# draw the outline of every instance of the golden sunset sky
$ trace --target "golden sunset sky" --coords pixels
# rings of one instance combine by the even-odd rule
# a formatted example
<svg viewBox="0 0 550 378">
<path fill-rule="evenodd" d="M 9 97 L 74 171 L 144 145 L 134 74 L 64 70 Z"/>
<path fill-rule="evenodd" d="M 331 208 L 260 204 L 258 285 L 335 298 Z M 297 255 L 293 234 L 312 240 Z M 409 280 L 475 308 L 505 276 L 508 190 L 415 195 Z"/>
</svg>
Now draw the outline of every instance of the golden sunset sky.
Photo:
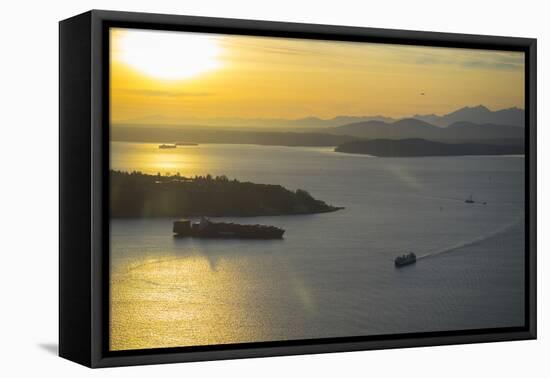
<svg viewBox="0 0 550 378">
<path fill-rule="evenodd" d="M 396 118 L 429 113 L 444 114 L 465 106 L 485 105 L 493 110 L 511 107 L 524 108 L 524 53 L 459 49 L 292 39 L 123 29 L 111 29 L 111 120 L 114 124 L 144 119 L 154 123 L 187 123 L 197 119 L 220 118 L 278 118 L 293 119 L 305 117 L 331 118 L 340 115 L 362 116 L 382 115 Z"/>
</svg>

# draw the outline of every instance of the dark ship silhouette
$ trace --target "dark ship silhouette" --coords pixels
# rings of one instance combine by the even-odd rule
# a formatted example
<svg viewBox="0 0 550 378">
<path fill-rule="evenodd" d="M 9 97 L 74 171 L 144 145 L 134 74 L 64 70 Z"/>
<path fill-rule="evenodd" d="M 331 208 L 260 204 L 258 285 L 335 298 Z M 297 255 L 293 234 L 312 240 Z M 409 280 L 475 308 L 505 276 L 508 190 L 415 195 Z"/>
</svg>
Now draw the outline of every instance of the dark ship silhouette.
<svg viewBox="0 0 550 378">
<path fill-rule="evenodd" d="M 487 205 L 487 202 L 485 201 L 482 202 L 476 201 L 473 199 L 473 195 L 470 195 L 464 202 L 468 204 L 480 203 L 484 205 Z"/>
<path fill-rule="evenodd" d="M 282 239 L 285 230 L 274 226 L 260 225 L 246 225 L 233 223 L 213 222 L 203 216 L 199 222 L 193 222 L 186 220 L 175 221 L 173 225 L 173 231 L 176 237 L 218 238 L 253 239 Z"/>
<path fill-rule="evenodd" d="M 395 258 L 394 263 L 396 267 L 400 267 L 408 265 L 413 264 L 416 262 L 416 256 L 413 252 L 399 256 Z"/>
</svg>

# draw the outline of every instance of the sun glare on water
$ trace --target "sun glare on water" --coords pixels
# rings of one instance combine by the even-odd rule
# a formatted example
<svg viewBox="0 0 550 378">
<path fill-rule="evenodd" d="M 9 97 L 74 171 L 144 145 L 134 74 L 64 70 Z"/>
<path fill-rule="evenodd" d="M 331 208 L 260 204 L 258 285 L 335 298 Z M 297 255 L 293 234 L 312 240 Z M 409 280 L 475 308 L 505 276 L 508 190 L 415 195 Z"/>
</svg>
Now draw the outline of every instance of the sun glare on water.
<svg viewBox="0 0 550 378">
<path fill-rule="evenodd" d="M 117 43 L 118 54 L 120 61 L 149 76 L 163 80 L 179 80 L 188 79 L 218 68 L 221 64 L 218 58 L 221 50 L 215 37 L 205 34 L 200 34 L 180 32 L 169 32 L 134 30 L 126 30 L 119 37 Z"/>
</svg>

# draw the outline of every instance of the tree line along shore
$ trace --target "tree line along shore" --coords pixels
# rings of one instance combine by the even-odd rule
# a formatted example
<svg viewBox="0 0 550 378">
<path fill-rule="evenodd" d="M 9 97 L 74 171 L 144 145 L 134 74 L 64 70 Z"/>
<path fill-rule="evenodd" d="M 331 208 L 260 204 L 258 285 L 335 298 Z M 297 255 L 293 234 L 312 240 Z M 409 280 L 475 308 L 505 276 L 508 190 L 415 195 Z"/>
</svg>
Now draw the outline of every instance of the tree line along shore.
<svg viewBox="0 0 550 378">
<path fill-rule="evenodd" d="M 332 212 L 343 208 L 330 205 L 323 201 L 315 198 L 305 190 L 299 189 L 293 191 L 278 185 L 243 182 L 223 176 L 197 176 L 189 178 L 178 175 L 152 175 L 139 172 L 127 172 L 110 170 L 110 212 L 112 218 L 145 217 L 184 217 L 207 216 L 215 217 L 228 216 L 264 216 L 310 214 Z"/>
</svg>

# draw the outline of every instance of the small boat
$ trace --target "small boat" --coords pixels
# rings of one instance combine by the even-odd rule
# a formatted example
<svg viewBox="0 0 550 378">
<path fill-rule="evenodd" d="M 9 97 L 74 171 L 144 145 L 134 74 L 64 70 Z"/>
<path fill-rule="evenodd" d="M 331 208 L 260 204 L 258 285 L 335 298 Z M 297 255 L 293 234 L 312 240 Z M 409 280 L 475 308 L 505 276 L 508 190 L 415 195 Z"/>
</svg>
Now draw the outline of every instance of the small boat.
<svg viewBox="0 0 550 378">
<path fill-rule="evenodd" d="M 416 262 L 416 255 L 411 252 L 406 254 L 399 256 L 395 258 L 394 263 L 396 267 L 400 267 L 408 265 L 413 264 Z"/>
<path fill-rule="evenodd" d="M 161 144 L 160 146 L 159 144 L 159 149 L 173 149 L 177 147 L 175 144 Z"/>
<path fill-rule="evenodd" d="M 178 146 L 198 146 L 198 143 L 188 142 L 176 142 L 175 145 Z"/>
<path fill-rule="evenodd" d="M 473 196 L 471 195 L 463 202 L 470 204 L 475 203 L 474 199 L 473 201 Z"/>
</svg>

